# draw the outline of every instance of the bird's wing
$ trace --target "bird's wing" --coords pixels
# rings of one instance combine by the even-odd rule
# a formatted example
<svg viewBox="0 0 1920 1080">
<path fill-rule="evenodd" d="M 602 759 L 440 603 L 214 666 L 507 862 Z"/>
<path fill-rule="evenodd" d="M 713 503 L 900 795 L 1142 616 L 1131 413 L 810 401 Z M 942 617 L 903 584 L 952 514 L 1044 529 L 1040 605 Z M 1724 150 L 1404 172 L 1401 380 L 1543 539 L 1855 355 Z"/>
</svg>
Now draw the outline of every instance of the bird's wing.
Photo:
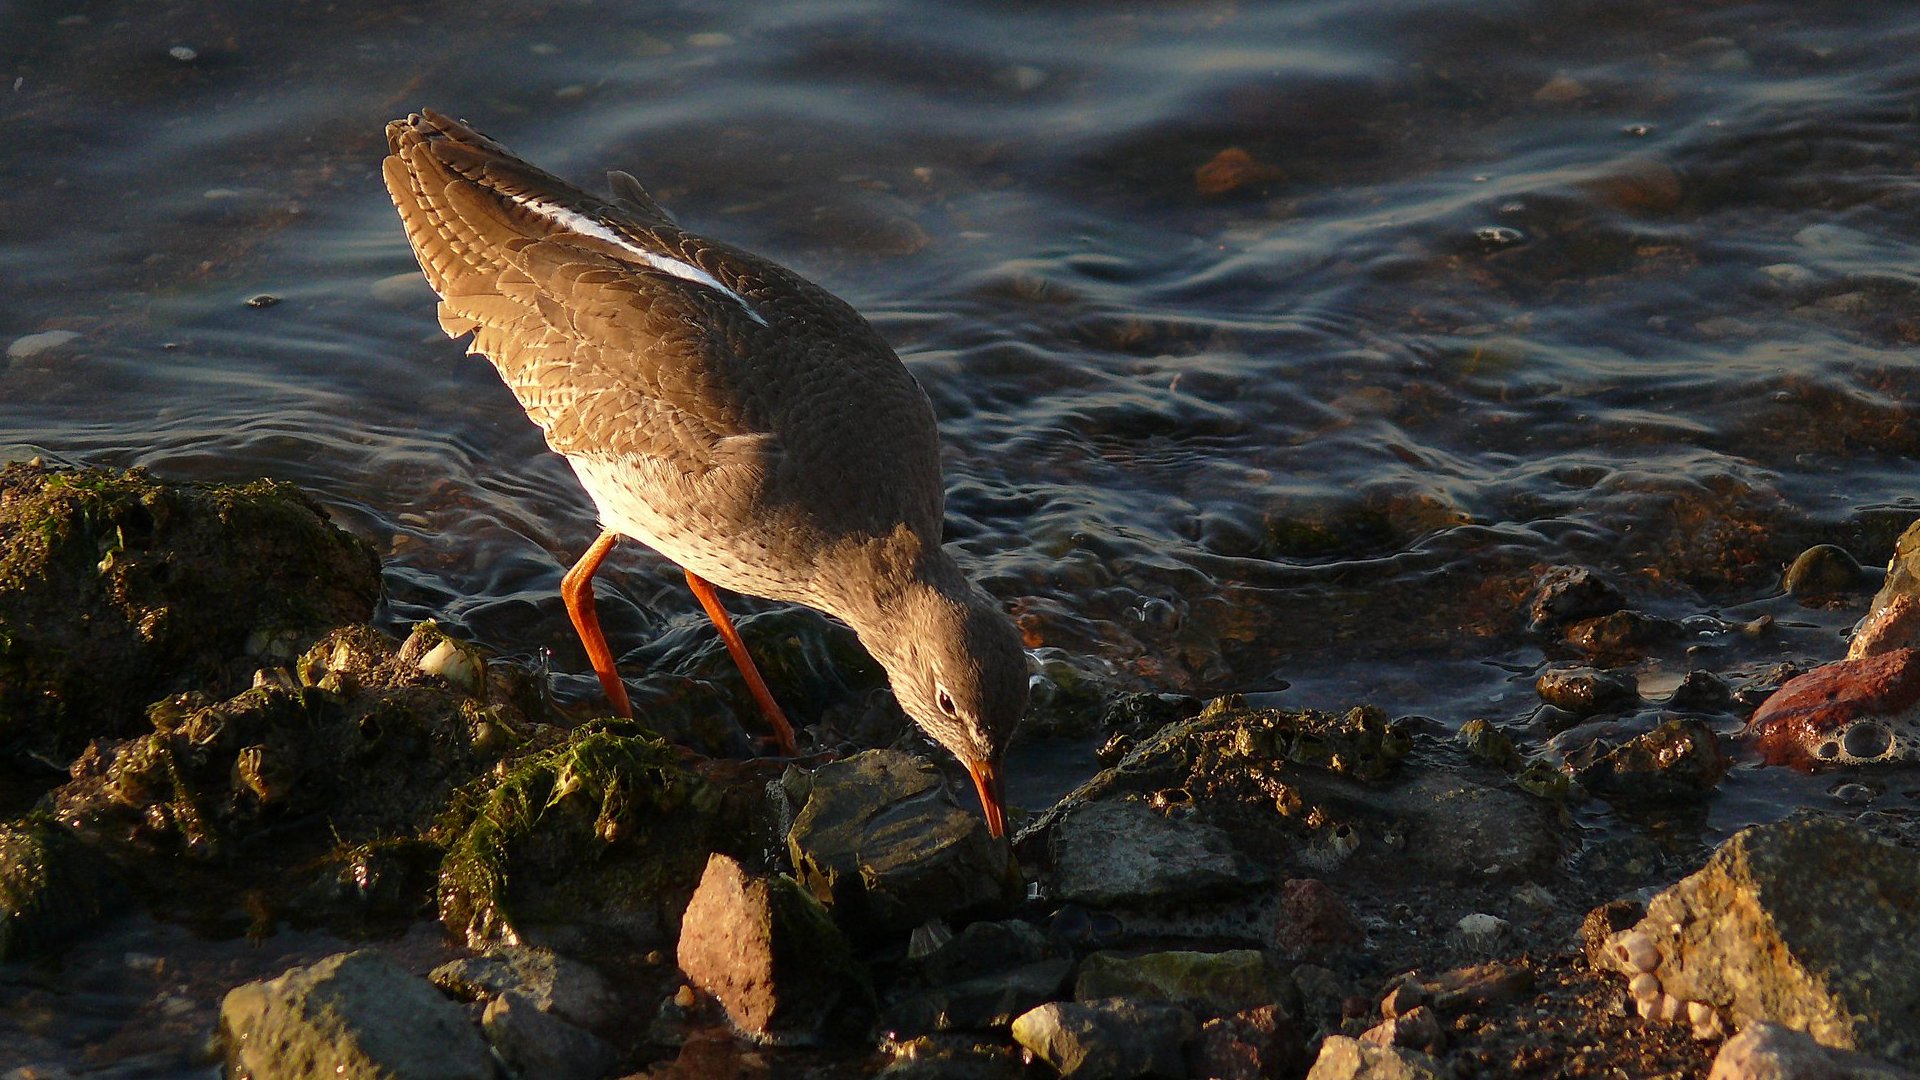
<svg viewBox="0 0 1920 1080">
<path fill-rule="evenodd" d="M 474 335 L 469 350 L 489 358 L 554 449 L 564 454 L 641 455 L 693 474 L 724 465 L 754 462 L 763 470 L 777 440 L 738 376 L 737 341 L 767 320 L 732 283 L 724 257 L 677 229 L 630 176 L 617 178 L 618 202 L 585 192 L 526 163 L 457 121 L 429 112 L 389 124 L 384 177 L 423 270 L 440 297 L 440 323 L 449 336 Z"/>
</svg>

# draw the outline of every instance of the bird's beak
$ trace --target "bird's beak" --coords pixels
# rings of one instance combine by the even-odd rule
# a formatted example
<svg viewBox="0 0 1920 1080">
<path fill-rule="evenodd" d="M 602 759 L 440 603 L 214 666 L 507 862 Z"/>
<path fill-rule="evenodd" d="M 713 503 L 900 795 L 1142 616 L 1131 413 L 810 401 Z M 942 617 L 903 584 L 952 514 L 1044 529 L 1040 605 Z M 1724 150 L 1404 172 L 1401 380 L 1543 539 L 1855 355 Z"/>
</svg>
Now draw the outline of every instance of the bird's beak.
<svg viewBox="0 0 1920 1080">
<path fill-rule="evenodd" d="M 1002 838 L 1005 834 L 1005 808 L 1002 777 L 999 762 L 995 761 L 970 761 L 966 763 L 977 789 L 990 835 L 995 838 Z"/>
</svg>

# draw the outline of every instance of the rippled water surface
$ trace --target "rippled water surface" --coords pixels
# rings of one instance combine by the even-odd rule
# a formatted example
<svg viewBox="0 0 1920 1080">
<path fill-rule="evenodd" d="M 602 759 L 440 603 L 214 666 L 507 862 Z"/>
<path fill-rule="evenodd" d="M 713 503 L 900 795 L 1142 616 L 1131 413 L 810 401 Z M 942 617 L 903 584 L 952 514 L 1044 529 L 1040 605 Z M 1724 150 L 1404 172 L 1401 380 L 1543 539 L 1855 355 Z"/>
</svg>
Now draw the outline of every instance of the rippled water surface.
<svg viewBox="0 0 1920 1080">
<path fill-rule="evenodd" d="M 593 185 L 607 168 L 632 170 L 689 226 L 772 256 L 835 290 L 872 318 L 933 395 L 947 442 L 950 538 L 1050 660 L 1122 685 L 1203 694 L 1288 688 L 1277 700 L 1331 708 L 1367 701 L 1448 723 L 1526 716 L 1542 646 L 1524 633 L 1526 591 L 1548 565 L 1589 565 L 1658 615 L 1781 620 L 1765 638 L 1709 632 L 1640 665 L 1649 687 L 1698 665 L 1724 674 L 1835 656 L 1862 606 L 1808 609 L 1778 596 L 1780 567 L 1808 543 L 1838 542 L 1871 563 L 1919 510 L 1914 342 L 1920 339 L 1920 16 L 1910 5 L 1329 0 L 1317 3 L 158 4 L 16 4 L 0 11 L 0 313 L 0 456 L 148 467 L 166 478 L 297 481 L 385 554 L 391 624 L 433 616 L 511 656 L 551 649 L 563 692 L 595 692 L 557 597 L 558 578 L 594 533 L 591 505 L 489 368 L 443 337 L 378 176 L 384 121 L 426 105 L 459 115 L 553 171 Z M 616 558 L 601 603 L 618 648 L 705 636 L 699 611 L 671 566 L 636 549 Z M 1827 781 L 1737 771 L 1714 806 L 1723 829 L 1826 798 Z M 1092 763 L 1035 743 L 1014 801 L 1040 804 Z"/>
</svg>

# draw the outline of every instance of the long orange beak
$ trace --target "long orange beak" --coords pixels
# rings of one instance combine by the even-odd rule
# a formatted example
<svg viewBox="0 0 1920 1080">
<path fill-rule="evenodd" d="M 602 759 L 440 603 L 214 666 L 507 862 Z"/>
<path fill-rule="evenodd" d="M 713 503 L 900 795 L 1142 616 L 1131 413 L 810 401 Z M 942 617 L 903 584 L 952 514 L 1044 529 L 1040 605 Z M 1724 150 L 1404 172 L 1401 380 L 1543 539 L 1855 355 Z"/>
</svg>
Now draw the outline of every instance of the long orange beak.
<svg viewBox="0 0 1920 1080">
<path fill-rule="evenodd" d="M 998 761 L 965 762 L 977 788 L 990 836 L 1001 839 L 1005 834 L 1005 808 L 1002 776 Z"/>
</svg>

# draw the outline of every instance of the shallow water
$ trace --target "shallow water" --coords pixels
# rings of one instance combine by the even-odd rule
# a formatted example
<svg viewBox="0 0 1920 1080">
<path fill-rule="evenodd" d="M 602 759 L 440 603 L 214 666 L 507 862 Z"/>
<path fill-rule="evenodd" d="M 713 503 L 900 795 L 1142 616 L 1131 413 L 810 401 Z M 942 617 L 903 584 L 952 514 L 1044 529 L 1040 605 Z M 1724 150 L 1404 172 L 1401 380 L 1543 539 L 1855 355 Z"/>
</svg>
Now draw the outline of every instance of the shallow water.
<svg viewBox="0 0 1920 1080">
<path fill-rule="evenodd" d="M 557 598 L 558 577 L 593 534 L 591 505 L 486 365 L 443 337 L 379 180 L 383 122 L 423 104 L 458 114 L 554 172 L 594 185 L 606 168 L 630 169 L 686 224 L 786 262 L 867 312 L 930 390 L 947 440 L 950 538 L 1046 655 L 1122 684 L 1202 695 L 1289 687 L 1277 700 L 1337 709 L 1363 700 L 1455 724 L 1528 715 L 1542 647 L 1524 635 L 1524 593 L 1541 568 L 1568 562 L 1601 570 L 1651 613 L 1781 620 L 1766 637 L 1707 632 L 1641 666 L 1652 684 L 1697 665 L 1727 675 L 1836 656 L 1863 606 L 1809 610 L 1779 596 L 1778 570 L 1806 544 L 1830 540 L 1872 563 L 1914 516 L 1920 302 L 1920 13 L 1904 5 L 1327 0 L 1321 3 L 460 5 L 13 5 L 0 28 L 0 343 L 51 330 L 79 336 L 0 361 L 0 456 L 148 467 L 167 478 L 295 480 L 386 555 L 391 624 L 433 616 L 509 655 L 552 654 L 563 693 L 596 692 Z M 604 577 L 601 608 L 619 649 L 702 619 L 670 565 L 628 549 Z M 1739 769 L 1711 809 L 1716 832 L 1826 800 L 1833 781 Z M 1014 802 L 1041 805 L 1093 764 L 1040 744 L 1015 764 Z"/>
</svg>

